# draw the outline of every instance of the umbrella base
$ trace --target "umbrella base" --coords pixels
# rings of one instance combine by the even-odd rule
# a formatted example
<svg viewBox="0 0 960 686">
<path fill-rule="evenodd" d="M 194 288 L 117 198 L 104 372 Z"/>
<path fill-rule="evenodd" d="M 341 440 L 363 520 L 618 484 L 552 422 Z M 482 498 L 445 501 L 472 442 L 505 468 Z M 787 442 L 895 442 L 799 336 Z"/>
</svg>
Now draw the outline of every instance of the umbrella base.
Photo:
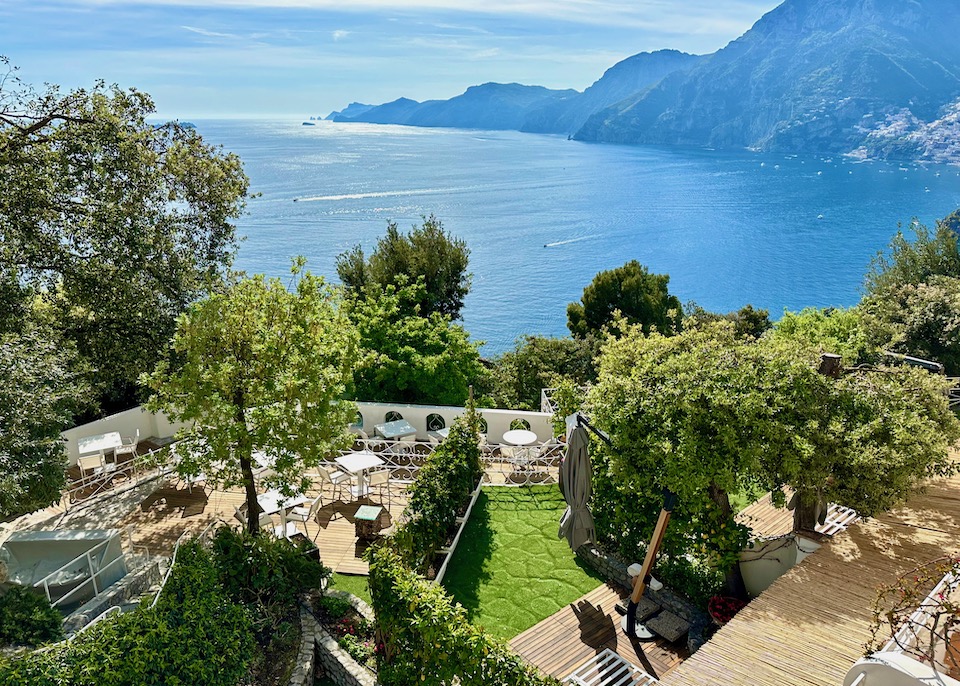
<svg viewBox="0 0 960 686">
<path fill-rule="evenodd" d="M 636 639 L 640 641 L 652 641 L 656 639 L 656 635 L 643 624 L 639 622 L 634 622 L 634 630 Z M 629 616 L 623 616 L 620 622 L 622 631 L 629 636 L 628 627 Z"/>
</svg>

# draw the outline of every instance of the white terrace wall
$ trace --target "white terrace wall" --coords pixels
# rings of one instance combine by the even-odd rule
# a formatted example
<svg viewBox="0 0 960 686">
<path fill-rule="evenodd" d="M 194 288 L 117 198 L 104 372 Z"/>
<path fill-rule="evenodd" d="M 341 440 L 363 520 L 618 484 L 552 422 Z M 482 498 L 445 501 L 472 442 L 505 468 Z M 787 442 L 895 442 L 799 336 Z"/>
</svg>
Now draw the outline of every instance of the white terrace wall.
<svg viewBox="0 0 960 686">
<path fill-rule="evenodd" d="M 78 459 L 77 440 L 85 437 L 112 432 L 119 432 L 125 441 L 135 436 L 138 429 L 141 439 L 152 437 L 172 437 L 183 424 L 173 424 L 163 413 L 154 414 L 139 406 L 129 410 L 106 417 L 96 421 L 69 429 L 61 433 L 70 466 L 75 465 Z"/>
<path fill-rule="evenodd" d="M 117 431 L 126 439 L 134 436 L 139 428 L 141 438 L 155 437 L 164 438 L 173 436 L 183 425 L 173 423 L 162 413 L 152 414 L 140 406 L 66 431 L 61 434 L 70 465 L 75 465 L 78 459 L 77 440 L 84 437 Z M 397 412 L 417 430 L 417 438 L 423 440 L 427 438 L 427 417 L 435 413 L 443 418 L 445 426 L 449 427 L 455 418 L 463 414 L 464 407 L 370 403 L 358 402 L 357 407 L 363 418 L 363 430 L 371 436 L 374 432 L 374 426 L 384 422 L 388 412 Z M 489 443 L 499 443 L 513 420 L 522 419 L 528 423 L 540 442 L 545 441 L 552 436 L 551 414 L 513 410 L 481 409 L 480 413 L 487 423 L 487 439 Z"/>
<path fill-rule="evenodd" d="M 417 430 L 417 439 L 427 440 L 427 419 L 429 415 L 436 414 L 442 416 L 446 427 L 451 426 L 454 419 L 464 413 L 465 408 L 456 406 L 440 406 L 357 402 L 358 410 L 363 417 L 363 431 L 369 435 L 373 435 L 375 425 L 385 422 L 387 413 L 392 412 L 398 413 Z M 511 422 L 516 419 L 522 419 L 528 423 L 532 432 L 536 433 L 539 441 L 543 442 L 553 436 L 552 415 L 548 413 L 497 409 L 479 409 L 479 413 L 487 423 L 487 441 L 494 444 L 502 442 L 503 434 L 510 429 Z"/>
</svg>

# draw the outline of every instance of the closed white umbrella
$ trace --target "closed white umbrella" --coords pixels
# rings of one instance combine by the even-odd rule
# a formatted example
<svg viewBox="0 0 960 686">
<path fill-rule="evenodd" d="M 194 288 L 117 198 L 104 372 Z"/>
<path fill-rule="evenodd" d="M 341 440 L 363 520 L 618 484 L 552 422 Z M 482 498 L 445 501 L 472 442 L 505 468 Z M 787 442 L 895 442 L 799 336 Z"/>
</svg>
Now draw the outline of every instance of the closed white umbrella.
<svg viewBox="0 0 960 686">
<path fill-rule="evenodd" d="M 568 505 L 560 521 L 558 536 L 566 538 L 572 550 L 576 551 L 582 545 L 595 539 L 594 521 L 587 505 L 592 494 L 591 467 L 588 450 L 588 436 L 585 428 L 578 424 L 570 431 L 567 443 L 567 451 L 560 467 L 560 485 L 561 491 Z"/>
</svg>

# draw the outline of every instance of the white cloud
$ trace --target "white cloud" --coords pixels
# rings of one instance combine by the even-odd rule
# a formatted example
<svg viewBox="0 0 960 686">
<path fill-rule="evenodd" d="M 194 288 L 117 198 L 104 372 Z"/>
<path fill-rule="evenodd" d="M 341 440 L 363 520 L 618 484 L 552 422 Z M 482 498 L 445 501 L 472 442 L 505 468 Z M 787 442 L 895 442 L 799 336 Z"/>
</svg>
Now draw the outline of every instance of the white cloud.
<svg viewBox="0 0 960 686">
<path fill-rule="evenodd" d="M 351 31 L 341 30 L 334 30 L 331 35 L 334 41 L 338 41 L 350 35 Z"/>
<path fill-rule="evenodd" d="M 444 10 L 451 13 L 464 13 L 536 16 L 599 25 L 653 29 L 678 33 L 689 32 L 692 25 L 699 32 L 712 29 L 713 33 L 743 32 L 763 13 L 779 4 L 778 0 L 729 0 L 722 2 L 715 0 L 415 0 L 352 0 L 348 5 L 339 0 L 78 0 L 78 4 L 95 5 L 164 5 L 211 8 L 219 7 L 276 9 L 281 8 L 307 8 L 340 11 L 363 12 L 373 10 Z"/>
</svg>

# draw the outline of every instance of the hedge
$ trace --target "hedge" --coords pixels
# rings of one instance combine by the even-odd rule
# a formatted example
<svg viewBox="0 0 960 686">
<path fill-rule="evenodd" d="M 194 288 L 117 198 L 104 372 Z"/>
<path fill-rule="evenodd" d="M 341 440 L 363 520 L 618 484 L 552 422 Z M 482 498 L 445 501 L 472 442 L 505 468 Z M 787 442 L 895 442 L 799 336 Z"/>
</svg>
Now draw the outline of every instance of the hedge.
<svg viewBox="0 0 960 686">
<path fill-rule="evenodd" d="M 413 684 L 440 686 L 456 683 L 466 686 L 495 684 L 507 686 L 555 686 L 559 683 L 528 665 L 504 644 L 470 623 L 465 610 L 440 586 L 429 582 L 422 575 L 455 523 L 459 508 L 465 503 L 483 475 L 478 442 L 478 417 L 470 404 L 465 415 L 455 421 L 446 440 L 433 452 L 421 469 L 413 487 L 403 523 L 394 536 L 368 550 L 370 592 L 377 622 L 378 642 L 383 645 L 378 672 L 379 681 L 386 686 L 406 686 Z"/>
</svg>

